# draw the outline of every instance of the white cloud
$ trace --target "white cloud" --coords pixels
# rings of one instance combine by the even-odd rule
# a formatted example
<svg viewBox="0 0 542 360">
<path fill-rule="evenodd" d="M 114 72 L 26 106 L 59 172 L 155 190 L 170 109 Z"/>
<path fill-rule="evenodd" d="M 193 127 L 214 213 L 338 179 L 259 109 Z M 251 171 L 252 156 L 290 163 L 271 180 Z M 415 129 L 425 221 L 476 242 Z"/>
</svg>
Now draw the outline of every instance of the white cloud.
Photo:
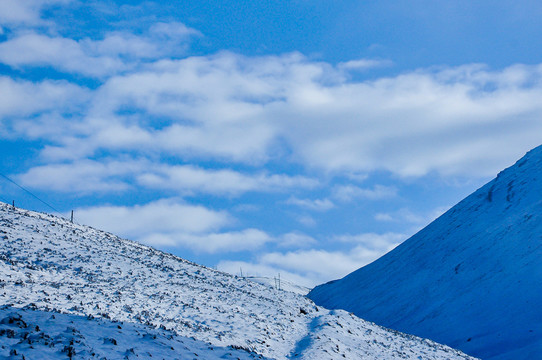
<svg viewBox="0 0 542 360">
<path fill-rule="evenodd" d="M 201 35 L 199 32 L 180 23 L 157 23 L 150 28 L 148 34 L 139 36 L 124 32 L 112 32 L 105 35 L 103 39 L 97 40 L 86 38 L 77 41 L 72 39 L 58 36 L 54 37 L 41 34 L 35 31 L 27 31 L 19 33 L 6 41 L 0 43 L 0 62 L 16 68 L 42 66 L 55 68 L 60 71 L 94 77 L 102 78 L 129 70 L 134 70 L 141 62 L 168 56 L 184 54 L 188 46 L 188 42 L 192 36 Z"/>
<path fill-rule="evenodd" d="M 30 169 L 25 173 L 18 176 L 23 185 L 34 188 L 38 188 L 62 192 L 73 193 L 75 192 L 85 194 L 96 192 L 124 191 L 133 187 L 130 184 L 129 179 L 133 174 L 141 172 L 148 167 L 147 161 L 102 161 L 82 160 L 72 163 L 52 164 L 34 167 Z"/>
<path fill-rule="evenodd" d="M 118 160 L 109 158 L 97 160 L 82 159 L 70 162 L 54 163 L 33 167 L 18 176 L 23 185 L 31 187 L 69 193 L 74 192 L 86 194 L 98 192 L 125 191 L 137 186 L 160 191 L 175 191 L 182 195 L 209 194 L 224 196 L 240 195 L 247 192 L 283 192 L 293 188 L 311 189 L 318 185 L 318 181 L 300 176 L 291 176 L 259 172 L 255 174 L 238 172 L 230 169 L 207 169 L 191 165 L 172 165 L 160 164 L 144 158 L 134 159 L 124 157 Z"/>
<path fill-rule="evenodd" d="M 394 218 L 393 218 L 391 214 L 387 213 L 378 213 L 373 217 L 378 221 L 393 221 Z"/>
<path fill-rule="evenodd" d="M 296 232 L 290 232 L 282 235 L 278 240 L 278 245 L 282 247 L 289 247 L 302 248 L 314 245 L 319 241 L 310 236 L 302 233 Z"/>
<path fill-rule="evenodd" d="M 379 185 L 375 185 L 372 189 L 370 188 L 361 188 L 357 186 L 351 185 L 340 185 L 333 188 L 332 193 L 333 193 L 333 197 L 343 202 L 347 202 L 355 200 L 359 198 L 373 200 L 377 200 L 396 197 L 397 193 L 397 189 L 395 187 Z"/>
<path fill-rule="evenodd" d="M 21 25 L 34 26 L 43 24 L 44 22 L 41 18 L 41 10 L 48 5 L 57 4 L 65 4 L 71 2 L 71 0 L 2 0 L 0 3 L 0 24 L 15 25 Z"/>
<path fill-rule="evenodd" d="M 143 205 L 136 205 L 132 207 L 122 206 L 101 206 L 76 209 L 75 213 L 78 221 L 128 238 L 137 240 L 152 236 L 174 234 L 205 234 L 223 227 L 233 221 L 227 212 L 211 210 L 199 205 L 192 205 L 167 199 L 153 202 Z"/>
<path fill-rule="evenodd" d="M 532 134 L 533 127 L 540 133 L 542 126 L 538 120 L 542 112 L 542 106 L 535 99 L 542 95 L 541 66 L 526 66 L 513 70 L 514 76 L 507 74 L 510 70 L 495 72 L 467 67 L 441 72 L 415 72 L 368 82 L 357 82 L 325 85 L 313 81 L 292 85 L 292 93 L 311 89 L 311 99 L 291 95 L 277 118 L 289 120 L 284 134 L 300 162 L 330 171 L 363 171 L 386 170 L 404 176 L 419 176 L 434 171 L 447 175 L 465 174 L 479 176 L 491 174 L 508 164 L 528 149 L 539 144 L 541 136 Z M 522 82 L 522 75 L 531 77 Z M 488 91 L 493 85 L 497 89 Z"/>
<path fill-rule="evenodd" d="M 0 76 L 0 92 L 2 95 L 0 98 L 0 115 L 3 123 L 8 117 L 23 119 L 30 115 L 32 119 L 25 119 L 26 123 L 35 121 L 35 114 L 51 113 L 60 114 L 67 112 L 77 112 L 89 99 L 91 95 L 88 89 L 63 81 L 44 81 L 35 83 L 30 81 L 15 80 L 5 76 Z"/>
<path fill-rule="evenodd" d="M 337 241 L 352 243 L 353 247 L 347 251 L 334 251 L 314 249 L 267 253 L 258 256 L 256 260 L 251 262 L 231 261 L 223 261 L 218 264 L 219 269 L 237 274 L 241 266 L 244 272 L 252 275 L 272 277 L 279 273 L 283 274 L 285 278 L 298 284 L 311 287 L 335 279 L 343 277 L 355 270 L 370 263 L 391 250 L 407 238 L 404 234 L 394 233 L 379 234 L 375 233 L 363 233 L 355 235 L 339 235 L 332 238 Z"/>
<path fill-rule="evenodd" d="M 237 261 L 226 260 L 219 262 L 217 266 L 218 270 L 226 272 L 235 275 L 240 275 L 241 269 L 243 272 L 243 276 L 247 276 L 266 277 L 270 279 L 278 278 L 279 273 L 281 280 L 290 282 L 295 285 L 299 285 L 309 287 L 316 285 L 312 280 L 298 274 L 271 266 L 260 264 L 256 264 L 244 261 Z"/>
<path fill-rule="evenodd" d="M 351 71 L 353 70 L 358 71 L 365 71 L 373 68 L 380 67 L 390 66 L 394 63 L 388 60 L 363 59 L 357 60 L 353 60 L 339 63 L 338 65 L 338 69 Z"/>
<path fill-rule="evenodd" d="M 260 230 L 256 229 L 245 229 L 240 231 L 199 234 L 180 233 L 166 234 L 151 234 L 140 239 L 142 242 L 153 245 L 158 245 L 181 246 L 189 248 L 197 252 L 215 253 L 219 252 L 223 253 L 228 252 L 236 252 L 248 250 L 254 250 L 261 247 L 267 242 L 272 241 L 272 237 Z"/>
<path fill-rule="evenodd" d="M 226 226 L 230 225 L 234 220 L 226 211 L 215 211 L 200 205 L 194 205 L 169 199 L 165 199 L 142 205 L 129 206 L 101 206 L 75 209 L 75 217 L 78 222 L 93 226 L 133 240 L 155 246 L 184 247 L 196 252 L 213 253 L 237 252 L 256 249 L 271 241 L 279 241 L 263 231 L 251 228 L 234 231 L 221 231 Z"/>
<path fill-rule="evenodd" d="M 95 131 L 80 141 L 89 144 L 88 149 L 117 150 L 120 146 L 103 136 L 111 130 L 120 137 L 125 133 L 141 133 L 134 141 L 122 143 L 119 148 L 152 150 L 192 159 L 214 159 L 260 165 L 272 158 L 283 158 L 331 173 L 349 174 L 385 170 L 403 176 L 418 176 L 433 172 L 450 175 L 487 176 L 501 169 L 541 142 L 542 124 L 539 120 L 542 115 L 542 66 L 517 66 L 493 72 L 480 67 L 457 67 L 438 72 L 420 71 L 364 82 L 349 82 L 340 78 L 328 64 L 312 62 L 297 54 L 271 57 L 244 57 L 229 53 L 221 53 L 213 56 L 161 61 L 149 66 L 146 71 L 112 78 L 97 90 L 92 107 L 89 111 L 89 119 L 104 119 L 100 124 L 92 120 Z M 69 153 L 78 153 L 67 144 L 59 144 Z M 129 116 L 119 114 L 124 109 L 134 110 Z"/>
<path fill-rule="evenodd" d="M 373 171 L 384 170 L 402 176 L 419 176 L 434 172 L 446 175 L 488 176 L 495 173 L 541 142 L 542 118 L 542 66 L 513 66 L 500 71 L 490 71 L 482 66 L 464 66 L 437 71 L 421 70 L 392 77 L 360 82 L 345 80 L 337 69 L 328 64 L 311 61 L 298 54 L 262 57 L 247 57 L 225 52 L 214 55 L 153 62 L 133 73 L 111 77 L 92 93 L 92 101 L 78 112 L 87 114 L 77 125 L 65 128 L 62 134 L 42 133 L 49 145 L 43 155 L 56 160 L 91 157 L 100 150 L 114 154 L 128 151 L 166 155 L 192 161 L 207 160 L 242 163 L 260 166 L 271 160 L 298 162 L 306 169 L 314 169 L 334 175 L 367 174 Z M 351 196 L 374 198 L 393 195 L 394 189 L 336 188 L 339 198 Z M 25 93 L 17 93 L 1 105 L 15 113 L 25 114 Z M 73 48 L 77 58 L 83 44 L 67 39 L 52 39 Z M 20 121 L 30 130 L 33 120 L 40 129 L 39 119 L 27 118 Z M 158 180 L 167 185 L 169 174 L 162 174 Z M 135 47 L 117 50 L 138 54 Z M 96 67 L 84 64 L 86 60 L 72 66 Z M 99 53 L 92 61 L 101 61 Z M 25 50 L 21 56 L 32 56 Z"/>
<path fill-rule="evenodd" d="M 335 207 L 335 205 L 328 199 L 299 199 L 294 197 L 290 197 L 286 202 L 288 204 L 298 206 L 309 210 L 320 211 L 326 211 Z"/>
<path fill-rule="evenodd" d="M 297 221 L 301 224 L 307 227 L 313 227 L 317 224 L 316 220 L 312 217 L 308 215 L 302 215 L 296 217 L 296 221 Z"/>
<path fill-rule="evenodd" d="M 390 232 L 381 234 L 375 233 L 365 233 L 354 235 L 339 235 L 334 237 L 333 239 L 338 241 L 345 242 L 355 243 L 363 246 L 367 248 L 384 252 L 388 252 L 394 248 L 399 244 L 405 240 L 406 240 L 407 236 L 403 234 L 397 233 Z"/>
<path fill-rule="evenodd" d="M 292 176 L 262 173 L 250 174 L 246 174 L 228 169 L 213 170 L 190 165 L 183 165 L 181 166 L 163 166 L 153 171 L 143 172 L 137 178 L 139 183 L 143 185 L 151 188 L 176 190 L 182 192 L 189 192 L 219 194 L 236 195 L 250 191 L 283 191 L 290 188 L 300 187 L 303 188 L 313 188 L 318 185 L 318 181 L 300 176 Z"/>
<path fill-rule="evenodd" d="M 389 213 L 377 213 L 374 218 L 379 221 L 396 222 L 401 222 L 416 225 L 416 229 L 419 229 L 419 226 L 424 226 L 428 224 L 437 218 L 450 208 L 444 207 L 438 207 L 426 213 L 418 213 L 411 210 L 407 208 L 402 208 L 396 211 Z"/>
<path fill-rule="evenodd" d="M 242 261 L 232 261 L 228 260 L 219 262 L 217 266 L 218 270 L 226 272 L 235 275 L 240 275 L 240 271 L 242 270 L 244 276 L 249 276 L 266 277 L 272 279 L 277 278 L 280 273 L 280 277 L 283 281 L 287 281 L 296 285 L 311 287 L 319 283 L 311 279 L 309 279 L 296 273 L 287 271 L 275 267 L 262 264 L 258 264 Z"/>
<path fill-rule="evenodd" d="M 35 33 L 27 33 L 10 40 L 0 43 L 0 62 L 14 67 L 35 66 L 50 66 L 55 67 L 62 71 L 78 73 L 91 76 L 101 76 L 114 73 L 122 70 L 126 68 L 122 60 L 116 57 L 98 56 L 87 54 L 80 43 L 74 40 L 60 37 L 51 37 Z"/>
<path fill-rule="evenodd" d="M 195 29 L 186 26 L 185 24 L 177 22 L 171 22 L 167 23 L 163 22 L 159 22 L 154 24 L 150 27 L 149 31 L 153 36 L 158 37 L 164 37 L 168 39 L 174 39 L 184 41 L 188 38 L 195 36 L 200 37 L 204 35 L 199 31 Z"/>
<path fill-rule="evenodd" d="M 276 252 L 264 254 L 259 260 L 264 264 L 285 269 L 292 272 L 307 273 L 312 273 L 318 276 L 324 276 L 330 279 L 345 275 L 361 266 L 359 260 L 354 256 L 337 251 L 331 251 L 311 249 L 310 250 L 282 253 Z"/>
<path fill-rule="evenodd" d="M 384 253 L 380 251 L 370 250 L 357 246 L 347 253 L 338 251 L 334 251 L 318 250 L 314 249 L 282 253 L 278 252 L 268 253 L 264 254 L 255 261 L 251 262 L 241 262 L 223 261 L 218 264 L 219 269 L 233 273 L 239 273 L 239 267 L 243 267 L 243 271 L 252 275 L 272 277 L 280 273 L 282 278 L 304 286 L 312 287 L 325 282 L 342 277 L 374 260 Z"/>
</svg>

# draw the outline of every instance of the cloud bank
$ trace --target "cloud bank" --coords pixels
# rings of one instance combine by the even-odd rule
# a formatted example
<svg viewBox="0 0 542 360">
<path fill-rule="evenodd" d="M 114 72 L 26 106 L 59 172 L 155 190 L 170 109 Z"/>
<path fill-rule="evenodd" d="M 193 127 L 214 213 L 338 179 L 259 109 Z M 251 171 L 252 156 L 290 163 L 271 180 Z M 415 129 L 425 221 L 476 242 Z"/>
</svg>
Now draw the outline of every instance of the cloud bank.
<svg viewBox="0 0 542 360">
<path fill-rule="evenodd" d="M 53 138 L 42 127 L 50 128 L 56 118 L 42 119 L 30 128 L 17 129 L 23 137 L 31 132 L 40 133 L 52 144 L 43 150 L 43 155 L 58 161 L 76 157 L 82 158 L 94 156 L 98 151 L 166 154 L 183 159 L 206 159 L 243 164 L 263 164 L 277 158 L 323 172 L 338 174 L 384 170 L 400 176 L 422 176 L 431 172 L 447 175 L 488 176 L 540 141 L 542 106 L 538 100 L 542 94 L 541 66 L 516 65 L 496 72 L 480 66 L 466 66 L 435 71 L 422 70 L 393 77 L 361 82 L 350 82 L 343 72 L 329 64 L 312 61 L 298 54 L 266 57 L 246 57 L 229 52 L 210 56 L 158 61 L 148 66 L 146 70 L 111 77 L 95 90 L 81 88 L 79 96 L 65 96 L 63 89 L 80 89 L 77 85 L 62 83 L 23 83 L 5 79 L 3 86 L 15 89 L 13 101 L 0 103 L 0 112 L 29 114 L 43 111 L 41 104 L 22 110 L 26 93 L 37 93 L 45 86 L 52 87 L 45 99 L 64 111 L 79 104 L 86 107 L 84 114 L 75 120 L 80 126 L 68 128 L 61 136 Z"/>
</svg>

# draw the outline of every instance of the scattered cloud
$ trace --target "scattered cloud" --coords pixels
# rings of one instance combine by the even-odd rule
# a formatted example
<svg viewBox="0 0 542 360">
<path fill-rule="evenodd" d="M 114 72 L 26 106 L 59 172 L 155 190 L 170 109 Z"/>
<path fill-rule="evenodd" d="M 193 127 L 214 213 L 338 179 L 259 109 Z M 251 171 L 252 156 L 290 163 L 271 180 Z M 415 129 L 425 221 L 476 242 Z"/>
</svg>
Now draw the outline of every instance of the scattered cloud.
<svg viewBox="0 0 542 360">
<path fill-rule="evenodd" d="M 346 202 L 352 201 L 358 199 L 379 200 L 383 199 L 392 198 L 396 196 L 398 191 L 396 187 L 390 186 L 376 185 L 372 188 L 361 188 L 357 186 L 351 185 L 340 185 L 333 188 L 332 192 L 334 198 L 341 201 Z"/>
<path fill-rule="evenodd" d="M 354 246 L 347 251 L 334 251 L 313 249 L 284 252 L 274 252 L 262 254 L 254 262 L 228 261 L 223 261 L 218 264 L 219 269 L 237 274 L 241 266 L 244 272 L 248 272 L 252 275 L 272 277 L 279 273 L 283 278 L 294 282 L 298 284 L 311 287 L 335 279 L 340 278 L 359 268 L 368 264 L 391 250 L 406 239 L 405 235 L 397 233 L 386 233 L 382 234 L 372 233 L 353 235 L 339 235 L 332 238 L 337 241 L 350 243 Z"/>
<path fill-rule="evenodd" d="M 159 22 L 152 25 L 149 30 L 150 34 L 155 37 L 160 37 L 165 38 L 168 40 L 175 39 L 181 41 L 185 41 L 187 38 L 195 36 L 200 37 L 204 35 L 201 32 L 195 29 L 189 27 L 182 23 L 176 22 Z"/>
<path fill-rule="evenodd" d="M 76 113 L 86 105 L 91 96 L 89 90 L 80 86 L 64 81 L 57 81 L 47 80 L 39 82 L 12 79 L 6 76 L 0 76 L 0 91 L 3 95 L 0 98 L 0 116 L 3 124 L 10 119 L 14 118 L 27 124 L 40 122 L 44 114 L 55 114 L 59 116 L 66 113 Z M 26 135 L 32 131 L 25 132 L 18 131 L 21 135 Z M 23 128 L 14 123 L 13 128 Z M 41 135 L 44 136 L 50 135 L 49 131 Z"/>
<path fill-rule="evenodd" d="M 317 250 L 316 249 L 295 251 L 283 253 L 276 252 L 264 254 L 255 261 L 251 262 L 235 261 L 223 261 L 218 264 L 219 269 L 235 274 L 239 272 L 239 268 L 242 267 L 244 272 L 254 276 L 261 276 L 272 277 L 280 273 L 283 279 L 308 287 L 313 287 L 319 284 L 342 277 L 376 259 L 383 253 L 373 250 L 368 250 L 359 246 L 348 252 Z"/>
<path fill-rule="evenodd" d="M 318 185 L 319 181 L 301 176 L 292 176 L 260 173 L 252 174 L 246 174 L 228 169 L 212 170 L 190 165 L 184 165 L 180 166 L 163 166 L 153 171 L 143 172 L 137 176 L 138 183 L 151 188 L 176 190 L 182 193 L 205 193 L 227 195 L 237 195 L 251 191 L 284 191 L 291 188 L 313 188 Z"/>
<path fill-rule="evenodd" d="M 222 196 L 238 196 L 247 192 L 283 192 L 293 188 L 312 189 L 318 185 L 319 181 L 301 176 L 293 176 L 274 174 L 268 174 L 261 172 L 254 174 L 238 172 L 230 169 L 208 169 L 191 165 L 177 165 L 157 164 L 147 159 L 139 159 L 123 158 L 118 160 L 112 159 L 91 160 L 85 159 L 62 163 L 53 163 L 33 167 L 18 177 L 23 184 L 30 187 L 70 193 L 75 192 L 83 194 L 126 191 L 135 187 L 145 188 L 162 191 L 174 191 L 183 196 L 202 194 L 210 194 Z"/>
<path fill-rule="evenodd" d="M 421 213 L 415 212 L 407 208 L 402 208 L 394 212 L 388 213 L 377 213 L 374 218 L 379 221 L 395 222 L 399 222 L 416 225 L 417 226 L 424 226 L 428 224 L 437 218 L 449 209 L 446 207 L 438 207 L 426 213 Z"/>
<path fill-rule="evenodd" d="M 387 213 L 378 213 L 373 217 L 378 221 L 393 221 L 394 218 L 393 218 L 391 214 Z"/>
<path fill-rule="evenodd" d="M 217 161 L 261 165 L 272 159 L 282 159 L 333 174 L 366 174 L 380 169 L 402 176 L 420 176 L 433 172 L 448 175 L 486 176 L 498 171 L 540 142 L 542 107 L 539 100 L 542 94 L 542 66 L 513 66 L 500 71 L 491 71 L 481 66 L 465 66 L 440 70 L 421 70 L 391 77 L 359 82 L 341 79 L 330 64 L 311 61 L 298 54 L 261 57 L 246 57 L 222 51 L 216 55 L 154 61 L 136 72 L 119 75 L 107 79 L 94 91 L 79 128 L 87 128 L 86 133 L 74 133 L 75 128 L 58 137 L 47 137 L 47 141 L 55 143 L 44 151 L 51 156 L 90 156 L 99 151 L 123 151 L 156 152 L 187 159 L 212 159 Z M 108 71 L 118 68 L 115 61 L 97 65 L 80 58 L 82 43 L 67 39 L 40 39 L 45 35 L 29 34 L 20 37 L 41 46 L 48 41 L 58 42 L 61 66 L 84 67 L 85 71 Z M 3 57 L 40 56 L 40 51 L 8 51 L 4 47 Z M 12 111 L 24 113 L 23 93 L 14 93 Z M 349 188 L 361 196 L 382 196 L 384 188 L 362 191 Z M 103 61 L 100 51 L 111 46 L 102 44 L 89 61 Z M 136 40 L 131 41 L 133 48 L 121 50 L 138 56 Z M 11 46 L 8 41 L 0 46 Z"/>
<path fill-rule="evenodd" d="M 296 232 L 290 232 L 281 236 L 278 240 L 278 245 L 282 247 L 299 248 L 303 248 L 317 244 L 319 242 L 311 236 L 302 233 Z"/>
<path fill-rule="evenodd" d="M 75 217 L 78 222 L 93 226 L 152 246 L 184 247 L 195 252 L 207 253 L 226 252 L 236 252 L 257 249 L 269 242 L 285 244 L 297 242 L 297 244 L 308 243 L 309 237 L 298 234 L 286 234 L 280 238 L 275 238 L 258 229 L 250 228 L 233 231 L 223 231 L 224 227 L 231 225 L 235 221 L 226 211 L 216 211 L 200 205 L 194 205 L 172 199 L 164 199 L 143 205 L 127 206 L 101 206 L 75 209 Z"/>
<path fill-rule="evenodd" d="M 58 70 L 73 73 L 77 73 L 89 76 L 101 76 L 114 73 L 125 69 L 125 65 L 121 59 L 115 57 L 99 56 L 95 56 L 87 54 L 81 43 L 74 40 L 60 37 L 52 37 L 35 33 L 27 33 L 10 40 L 0 43 L 0 62 L 13 67 L 18 68 L 26 66 L 49 66 L 57 68 Z"/>
<path fill-rule="evenodd" d="M 390 66 L 394 63 L 389 60 L 362 59 L 352 60 L 346 62 L 342 62 L 338 64 L 338 68 L 342 70 L 353 71 L 365 71 L 373 68 Z"/>
<path fill-rule="evenodd" d="M 152 202 L 144 205 L 126 206 L 101 206 L 76 209 L 75 212 L 77 220 L 82 223 L 112 232 L 131 239 L 139 240 L 159 234 L 163 236 L 179 234 L 206 234 L 230 224 L 232 220 L 231 216 L 226 212 L 212 210 L 200 205 L 193 205 L 169 199 L 165 199 Z M 172 240 L 175 244 L 177 241 Z"/>
<path fill-rule="evenodd" d="M 2 0 L 0 3 L 0 25 L 18 25 L 35 26 L 44 24 L 45 22 L 41 17 L 41 12 L 44 7 L 55 4 L 66 4 L 71 2 L 73 0 Z"/>
<path fill-rule="evenodd" d="M 147 166 L 147 162 L 141 161 L 130 161 L 126 162 L 118 161 L 104 161 L 82 160 L 74 163 L 62 164 L 52 164 L 34 167 L 30 169 L 25 173 L 18 176 L 23 185 L 34 188 L 38 188 L 60 192 L 87 194 L 97 192 L 124 191 L 133 188 L 128 179 L 135 173 L 143 171 Z"/>
<path fill-rule="evenodd" d="M 307 227 L 312 227 L 316 226 L 317 223 L 315 219 L 312 217 L 308 215 L 301 215 L 296 217 L 296 221 L 297 221 L 301 224 Z"/>
<path fill-rule="evenodd" d="M 59 71 L 92 77 L 103 78 L 130 70 L 134 70 L 140 63 L 159 58 L 185 54 L 191 37 L 202 35 L 196 30 L 192 29 L 181 23 L 155 23 L 149 30 L 146 35 L 136 35 L 126 32 L 109 32 L 101 39 L 97 40 L 86 38 L 75 40 L 59 36 L 51 36 L 28 30 L 19 33 L 5 41 L 0 43 L 0 62 L 15 68 L 34 67 L 52 67 Z"/>
<path fill-rule="evenodd" d="M 354 243 L 360 245 L 362 245 L 367 248 L 386 252 L 390 251 L 407 238 L 405 234 L 389 232 L 381 234 L 375 233 L 365 233 L 354 235 L 340 235 L 333 237 L 334 240 L 342 242 Z"/>
<path fill-rule="evenodd" d="M 241 261 L 223 260 L 217 266 L 218 270 L 226 272 L 235 275 L 240 275 L 240 271 L 242 270 L 244 276 L 248 276 L 267 277 L 271 279 L 278 277 L 279 272 L 282 280 L 285 280 L 294 284 L 309 287 L 311 287 L 317 284 L 312 280 L 293 272 L 291 272 L 271 266 Z"/>
<path fill-rule="evenodd" d="M 254 250 L 261 247 L 267 242 L 272 241 L 272 237 L 260 230 L 256 229 L 246 229 L 239 231 L 200 234 L 180 233 L 167 234 L 159 233 L 154 233 L 140 239 L 142 242 L 152 245 L 183 246 L 197 252 L 214 253 L 219 252 L 223 253 L 250 250 Z"/>
<path fill-rule="evenodd" d="M 276 252 L 264 254 L 259 261 L 265 264 L 285 269 L 289 271 L 301 273 L 314 273 L 320 276 L 336 277 L 345 275 L 359 267 L 360 263 L 355 258 L 342 252 L 311 249 L 304 251 L 298 251 L 283 253 Z"/>
<path fill-rule="evenodd" d="M 296 206 L 315 211 L 326 211 L 331 209 L 336 206 L 328 199 L 299 199 L 294 197 L 290 197 L 286 202 L 287 204 Z"/>
</svg>

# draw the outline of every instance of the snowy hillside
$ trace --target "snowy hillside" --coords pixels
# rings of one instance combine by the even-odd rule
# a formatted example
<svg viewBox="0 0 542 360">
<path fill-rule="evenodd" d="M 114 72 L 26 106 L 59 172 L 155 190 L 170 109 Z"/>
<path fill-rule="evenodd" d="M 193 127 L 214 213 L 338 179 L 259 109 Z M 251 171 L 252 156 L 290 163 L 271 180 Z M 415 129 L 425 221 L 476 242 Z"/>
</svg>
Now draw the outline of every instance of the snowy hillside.
<svg viewBox="0 0 542 360">
<path fill-rule="evenodd" d="M 73 358 L 87 359 L 91 358 L 104 359 L 147 358 L 153 357 L 161 359 L 191 359 L 200 357 L 207 360 L 232 359 L 264 359 L 260 355 L 241 349 L 231 347 L 221 348 L 190 338 L 178 336 L 167 330 L 157 329 L 137 323 L 117 322 L 91 316 L 64 314 L 48 311 L 41 311 L 31 307 L 23 309 L 7 306 L 0 308 L 0 358 L 23 356 L 27 359 L 53 360 L 72 357 Z"/>
<path fill-rule="evenodd" d="M 318 286 L 308 296 L 321 306 L 350 310 L 361 317 L 389 327 L 444 343 L 486 360 L 504 360 L 539 359 L 542 355 L 542 146 L 530 152 L 513 166 L 500 173 L 495 179 L 468 197 L 428 226 L 385 256 L 339 280 Z"/>
<path fill-rule="evenodd" d="M 274 278 L 258 276 L 246 276 L 245 278 L 254 282 L 272 287 L 278 289 L 285 291 L 293 292 L 302 295 L 307 295 L 311 289 L 276 277 Z"/>
<path fill-rule="evenodd" d="M 104 357 L 110 359 L 139 357 L 148 358 L 152 354 L 161 358 L 250 358 L 284 359 L 289 358 L 318 359 L 360 358 L 375 359 L 469 359 L 454 349 L 426 340 L 388 330 L 360 319 L 344 311 L 327 311 L 301 295 L 275 289 L 204 267 L 115 236 L 48 215 L 13 208 L 0 203 L 0 305 L 5 305 L 0 312 L 0 355 L 24 355 L 26 359 L 56 358 L 62 354 L 66 357 L 75 353 L 74 358 Z"/>
</svg>

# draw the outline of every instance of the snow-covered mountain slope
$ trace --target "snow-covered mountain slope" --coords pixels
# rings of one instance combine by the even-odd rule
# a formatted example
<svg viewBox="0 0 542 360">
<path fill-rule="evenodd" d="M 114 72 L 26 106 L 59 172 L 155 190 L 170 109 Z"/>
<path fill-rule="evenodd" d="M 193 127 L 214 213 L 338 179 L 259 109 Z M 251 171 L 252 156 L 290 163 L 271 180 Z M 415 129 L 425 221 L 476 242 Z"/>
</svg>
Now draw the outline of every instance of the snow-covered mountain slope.
<svg viewBox="0 0 542 360">
<path fill-rule="evenodd" d="M 86 323 L 79 317 L 91 316 L 123 323 L 126 338 L 135 339 L 138 334 L 151 331 L 139 329 L 143 325 L 163 331 L 160 339 L 171 337 L 182 342 L 189 352 L 196 353 L 218 346 L 220 354 L 230 347 L 248 350 L 244 358 L 262 356 L 269 359 L 301 358 L 306 359 L 394 359 L 466 359 L 470 357 L 448 347 L 426 340 L 388 330 L 360 319 L 343 311 L 331 311 L 315 306 L 312 301 L 295 293 L 282 291 L 194 264 L 174 256 L 85 226 L 77 225 L 53 216 L 13 208 L 0 203 L 0 304 L 10 304 L 9 312 L 28 306 L 40 311 L 36 313 L 19 313 L 26 323 L 36 323 L 51 337 L 56 337 L 60 328 L 42 325 L 50 316 L 49 311 L 71 315 L 62 322 L 74 321 L 77 330 L 87 339 L 86 343 L 96 353 L 107 352 L 111 345 L 109 332 L 115 327 L 108 322 L 103 323 L 104 333 L 91 337 L 82 330 Z M 28 331 L 29 335 L 13 337 L 0 336 L 0 345 L 22 353 L 27 348 L 13 343 L 35 333 Z M 193 338 L 194 344 L 179 338 Z M 121 352 L 129 350 L 123 344 Z M 87 326 L 102 327 L 92 323 Z M 156 352 L 162 351 L 158 345 Z"/>
<path fill-rule="evenodd" d="M 346 309 L 366 319 L 389 327 L 444 343 L 485 360 L 524 359 L 542 359 L 542 146 L 530 152 L 513 166 L 501 172 L 496 178 L 462 201 L 442 216 L 392 251 L 374 262 L 338 280 L 316 287 L 307 295 L 318 304 L 330 308 Z"/>
<path fill-rule="evenodd" d="M 178 336 L 170 331 L 154 328 L 136 323 L 117 322 L 101 318 L 38 310 L 32 307 L 22 309 L 4 305 L 0 311 L 0 359 L 14 359 L 18 358 L 48 360 L 71 358 L 86 359 L 111 359 L 120 360 L 136 358 L 181 359 L 192 359 L 199 358 L 207 360 L 234 359 L 265 359 L 256 353 L 231 347 L 221 348 L 190 338 Z"/>
<path fill-rule="evenodd" d="M 298 285 L 289 281 L 284 280 L 276 277 L 274 278 L 258 276 L 246 276 L 245 278 L 254 282 L 272 287 L 278 289 L 285 291 L 293 292 L 302 295 L 307 295 L 311 289 L 304 286 Z"/>
</svg>

